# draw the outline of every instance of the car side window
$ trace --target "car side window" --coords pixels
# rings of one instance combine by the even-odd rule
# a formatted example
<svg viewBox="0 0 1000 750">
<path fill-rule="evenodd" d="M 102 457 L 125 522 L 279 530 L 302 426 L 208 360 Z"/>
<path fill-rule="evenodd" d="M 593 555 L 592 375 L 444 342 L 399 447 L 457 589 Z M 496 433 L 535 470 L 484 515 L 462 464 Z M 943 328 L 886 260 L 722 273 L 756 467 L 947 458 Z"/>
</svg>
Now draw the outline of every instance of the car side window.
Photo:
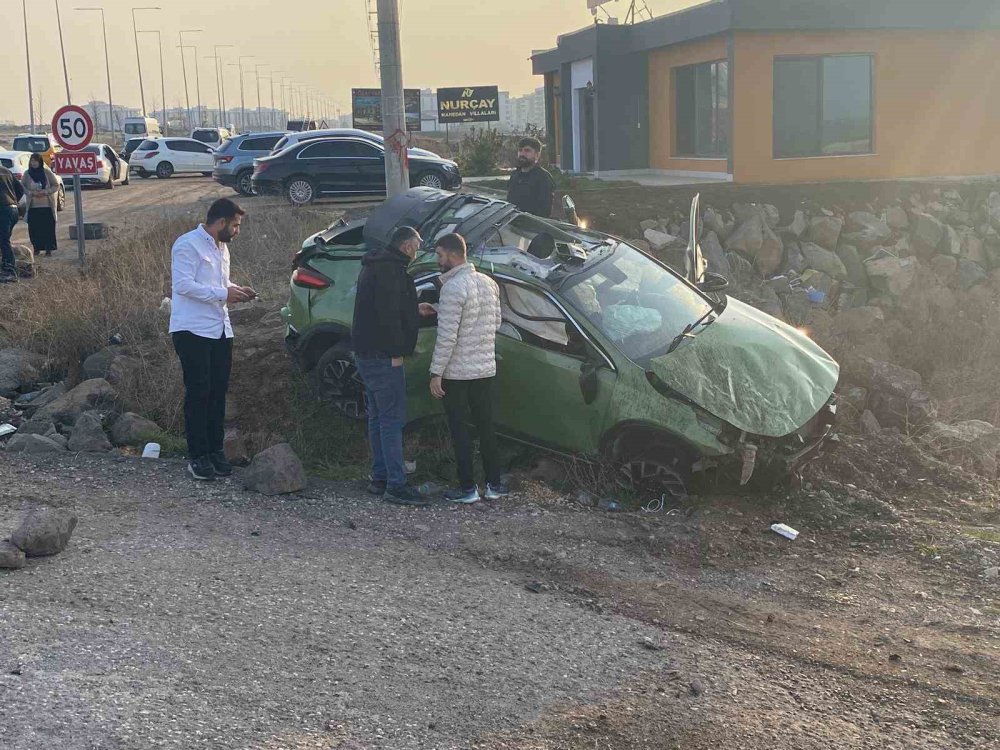
<svg viewBox="0 0 1000 750">
<path fill-rule="evenodd" d="M 188 143 L 183 141 L 167 141 L 166 144 L 167 148 L 174 151 L 185 152 L 190 150 Z"/>
<path fill-rule="evenodd" d="M 299 154 L 299 158 L 305 159 L 318 158 L 349 158 L 354 155 L 351 148 L 352 144 L 342 141 L 330 141 L 326 142 L 316 143 L 306 146 Z"/>
<path fill-rule="evenodd" d="M 367 143 L 351 142 L 352 155 L 358 158 L 375 159 L 380 159 L 383 155 L 381 151 L 376 147 Z"/>
<path fill-rule="evenodd" d="M 498 279 L 500 290 L 501 312 L 503 324 L 498 332 L 528 345 L 580 358 L 585 356 L 586 344 L 576 328 L 547 296 L 528 287 Z"/>
</svg>

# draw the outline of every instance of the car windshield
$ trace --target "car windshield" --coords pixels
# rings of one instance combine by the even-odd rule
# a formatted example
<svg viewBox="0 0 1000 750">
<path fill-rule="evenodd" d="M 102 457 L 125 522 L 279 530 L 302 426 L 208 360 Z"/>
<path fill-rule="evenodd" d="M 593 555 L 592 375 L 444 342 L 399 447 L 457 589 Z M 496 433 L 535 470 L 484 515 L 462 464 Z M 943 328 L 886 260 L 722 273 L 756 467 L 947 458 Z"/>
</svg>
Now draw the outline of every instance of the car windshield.
<svg viewBox="0 0 1000 750">
<path fill-rule="evenodd" d="M 143 123 L 126 123 L 124 126 L 124 134 L 141 134 L 146 132 L 146 125 Z"/>
<path fill-rule="evenodd" d="M 44 152 L 49 149 L 49 143 L 46 138 L 28 137 L 20 137 L 13 140 L 12 150 L 17 151 L 34 152 L 32 153 Z"/>
<path fill-rule="evenodd" d="M 641 252 L 624 243 L 619 243 L 612 254 L 568 279 L 561 292 L 565 299 L 589 321 L 614 342 L 629 359 L 639 362 L 663 352 L 684 328 L 712 309 L 710 302 L 697 291 Z"/>
<path fill-rule="evenodd" d="M 145 141 L 139 146 L 137 150 L 144 151 L 150 151 L 157 150 L 159 146 L 158 142 L 154 141 Z"/>
<path fill-rule="evenodd" d="M 218 133 L 214 131 L 196 131 L 192 135 L 193 139 L 206 143 L 212 143 L 218 140 Z"/>
</svg>

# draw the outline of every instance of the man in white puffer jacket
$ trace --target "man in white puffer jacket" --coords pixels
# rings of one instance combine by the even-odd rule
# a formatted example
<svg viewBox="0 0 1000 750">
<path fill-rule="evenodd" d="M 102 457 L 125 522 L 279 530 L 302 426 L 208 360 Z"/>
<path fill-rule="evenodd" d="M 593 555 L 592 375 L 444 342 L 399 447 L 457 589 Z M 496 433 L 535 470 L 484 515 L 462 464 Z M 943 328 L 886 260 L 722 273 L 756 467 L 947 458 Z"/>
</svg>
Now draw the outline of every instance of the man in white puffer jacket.
<svg viewBox="0 0 1000 750">
<path fill-rule="evenodd" d="M 472 440 L 464 418 L 467 407 L 478 435 L 486 483 L 485 498 L 497 499 L 508 493 L 501 481 L 492 416 L 492 387 L 496 369 L 495 338 L 502 321 L 498 286 L 492 279 L 481 273 L 468 261 L 466 243 L 459 234 L 448 234 L 438 239 L 436 245 L 439 266 L 443 273 L 439 300 L 437 339 L 431 365 L 430 391 L 435 398 L 443 399 L 456 456 L 459 489 L 446 493 L 447 498 L 458 503 L 473 503 L 479 499 L 479 491 L 473 477 Z"/>
</svg>

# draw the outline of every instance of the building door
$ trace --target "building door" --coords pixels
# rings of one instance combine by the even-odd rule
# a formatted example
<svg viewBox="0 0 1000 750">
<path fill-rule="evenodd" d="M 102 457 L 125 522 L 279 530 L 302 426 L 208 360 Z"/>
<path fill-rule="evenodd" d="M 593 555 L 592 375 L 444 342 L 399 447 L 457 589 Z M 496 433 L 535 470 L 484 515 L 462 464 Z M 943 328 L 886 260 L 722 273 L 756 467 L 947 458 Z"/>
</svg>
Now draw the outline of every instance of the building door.
<svg viewBox="0 0 1000 750">
<path fill-rule="evenodd" d="M 580 121 L 579 125 L 580 141 L 580 172 L 592 172 L 595 168 L 595 139 L 594 94 L 593 88 L 589 86 L 579 90 L 579 111 Z"/>
</svg>

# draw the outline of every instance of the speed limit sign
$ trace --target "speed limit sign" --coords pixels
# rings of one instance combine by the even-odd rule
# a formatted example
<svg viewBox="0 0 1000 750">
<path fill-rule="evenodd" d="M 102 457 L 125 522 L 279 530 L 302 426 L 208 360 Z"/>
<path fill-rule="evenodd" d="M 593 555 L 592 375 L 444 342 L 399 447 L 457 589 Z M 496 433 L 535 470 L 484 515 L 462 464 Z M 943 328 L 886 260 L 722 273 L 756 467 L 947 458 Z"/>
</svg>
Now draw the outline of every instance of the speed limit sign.
<svg viewBox="0 0 1000 750">
<path fill-rule="evenodd" d="M 51 125 L 54 138 L 65 150 L 78 151 L 89 145 L 94 135 L 94 123 L 87 111 L 77 105 L 68 105 L 59 109 L 54 115 Z"/>
</svg>

